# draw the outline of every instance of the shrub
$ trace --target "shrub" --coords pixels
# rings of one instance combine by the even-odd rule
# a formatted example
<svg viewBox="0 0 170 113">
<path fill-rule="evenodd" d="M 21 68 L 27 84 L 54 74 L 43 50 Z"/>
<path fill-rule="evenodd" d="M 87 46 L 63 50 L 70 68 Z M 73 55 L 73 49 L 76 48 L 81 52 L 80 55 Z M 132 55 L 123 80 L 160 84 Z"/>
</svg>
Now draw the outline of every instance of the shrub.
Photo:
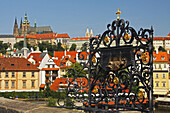
<svg viewBox="0 0 170 113">
<path fill-rule="evenodd" d="M 51 98 L 53 97 L 48 97 L 48 106 L 56 106 L 56 99 Z"/>
</svg>

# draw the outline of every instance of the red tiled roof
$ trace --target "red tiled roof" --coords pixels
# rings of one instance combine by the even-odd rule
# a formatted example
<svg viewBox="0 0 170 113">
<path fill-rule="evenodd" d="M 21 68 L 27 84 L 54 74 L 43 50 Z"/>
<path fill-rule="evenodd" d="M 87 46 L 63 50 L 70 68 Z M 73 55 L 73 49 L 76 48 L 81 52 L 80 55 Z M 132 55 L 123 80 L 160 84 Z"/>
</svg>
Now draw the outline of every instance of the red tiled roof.
<svg viewBox="0 0 170 113">
<path fill-rule="evenodd" d="M 32 60 L 33 58 L 36 62 L 36 64 L 34 65 L 39 66 L 39 62 L 44 58 L 42 57 L 38 57 L 42 54 L 40 53 L 32 53 L 26 58 L 28 59 L 32 58 L 30 57 L 33 56 Z"/>
<path fill-rule="evenodd" d="M 166 36 L 170 36 L 170 32 L 169 34 Z"/>
<path fill-rule="evenodd" d="M 55 38 L 57 34 L 58 33 L 49 33 L 47 34 L 37 34 L 33 35 L 39 40 L 40 39 L 44 40 L 42 39 L 55 39 Z"/>
<path fill-rule="evenodd" d="M 170 37 L 153 37 L 153 40 L 170 40 Z"/>
<path fill-rule="evenodd" d="M 45 86 L 45 84 L 41 84 L 40 87 L 40 88 L 44 88 Z"/>
<path fill-rule="evenodd" d="M 66 33 L 62 34 L 57 34 L 56 38 L 70 38 L 68 34 Z"/>
<path fill-rule="evenodd" d="M 74 37 L 76 38 L 72 38 L 71 40 L 87 40 L 91 37 Z"/>
<path fill-rule="evenodd" d="M 63 57 L 65 53 L 64 54 L 65 51 L 54 51 L 54 57 L 58 57 L 58 58 L 60 61 Z M 70 55 L 72 57 L 76 57 L 77 51 L 67 51 L 66 50 L 66 55 Z"/>
<path fill-rule="evenodd" d="M 168 62 L 168 57 L 167 52 L 158 52 L 158 54 L 155 53 L 157 52 L 153 52 L 153 58 L 153 62 Z M 154 58 L 155 56 L 156 58 L 155 60 Z"/>
<path fill-rule="evenodd" d="M 52 85 L 50 87 L 51 90 L 55 91 L 59 90 L 57 89 L 60 88 L 59 84 L 61 83 L 66 85 L 67 83 L 67 78 L 56 78 Z M 85 83 L 81 85 L 85 86 L 87 83 L 88 82 L 87 79 L 83 78 L 78 78 L 75 80 L 79 83 L 81 82 L 79 81 L 84 81 Z M 73 79 L 74 78 L 69 78 L 69 82 L 71 82 Z M 80 85 L 81 84 L 79 84 L 79 85 Z"/>
<path fill-rule="evenodd" d="M 42 70 L 59 70 L 59 68 L 42 68 Z"/>
<path fill-rule="evenodd" d="M 35 39 L 37 38 L 33 35 L 27 35 L 26 38 L 31 38 Z M 24 38 L 24 36 L 16 36 L 16 38 Z"/>
<path fill-rule="evenodd" d="M 28 71 L 39 71 L 39 69 L 34 65 L 27 60 L 28 59 L 22 58 L 18 58 L 8 57 L 6 58 L 5 56 L 4 58 L 0 58 L 0 70 L 3 71 L 7 70 L 10 71 L 10 70 L 15 71 L 13 70 L 18 71 L 25 71 L 23 70 Z"/>
</svg>

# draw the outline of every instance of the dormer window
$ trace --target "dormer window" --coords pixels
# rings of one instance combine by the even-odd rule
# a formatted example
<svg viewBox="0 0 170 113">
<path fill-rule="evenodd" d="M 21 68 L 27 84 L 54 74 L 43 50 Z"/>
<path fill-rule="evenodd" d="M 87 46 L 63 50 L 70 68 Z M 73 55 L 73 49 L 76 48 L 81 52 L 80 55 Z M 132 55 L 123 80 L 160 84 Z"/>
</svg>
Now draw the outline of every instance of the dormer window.
<svg viewBox="0 0 170 113">
<path fill-rule="evenodd" d="M 162 60 L 166 59 L 164 58 L 166 57 L 161 57 Z"/>
<path fill-rule="evenodd" d="M 14 64 L 11 64 L 11 66 L 14 66 Z"/>
<path fill-rule="evenodd" d="M 27 64 L 27 66 L 30 66 L 30 64 Z"/>
<path fill-rule="evenodd" d="M 154 60 L 156 60 L 156 57 L 153 57 Z"/>
</svg>

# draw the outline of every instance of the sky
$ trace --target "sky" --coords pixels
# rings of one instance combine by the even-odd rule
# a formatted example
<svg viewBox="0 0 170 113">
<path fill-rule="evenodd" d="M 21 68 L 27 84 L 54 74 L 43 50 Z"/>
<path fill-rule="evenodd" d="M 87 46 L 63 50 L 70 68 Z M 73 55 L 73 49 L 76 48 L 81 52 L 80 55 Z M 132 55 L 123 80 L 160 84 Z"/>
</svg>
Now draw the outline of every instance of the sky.
<svg viewBox="0 0 170 113">
<path fill-rule="evenodd" d="M 135 28 L 137 32 L 140 28 L 149 29 L 153 26 L 154 32 L 154 37 L 159 37 L 157 36 L 166 37 L 170 32 L 170 0 L 0 0 L 0 34 L 13 34 L 13 30 L 15 17 L 17 18 L 18 26 L 20 25 L 21 17 L 24 21 L 25 12 L 27 12 L 28 20 L 31 26 L 34 26 L 34 22 L 36 18 L 37 26 L 51 26 L 53 32 L 58 33 L 68 33 L 71 38 L 76 37 L 81 37 L 85 36 L 86 29 L 88 28 L 93 30 L 94 36 L 101 34 L 106 30 L 107 24 L 111 24 L 117 18 L 116 13 L 118 8 L 121 11 L 120 18 L 130 22 L 130 26 Z"/>
</svg>

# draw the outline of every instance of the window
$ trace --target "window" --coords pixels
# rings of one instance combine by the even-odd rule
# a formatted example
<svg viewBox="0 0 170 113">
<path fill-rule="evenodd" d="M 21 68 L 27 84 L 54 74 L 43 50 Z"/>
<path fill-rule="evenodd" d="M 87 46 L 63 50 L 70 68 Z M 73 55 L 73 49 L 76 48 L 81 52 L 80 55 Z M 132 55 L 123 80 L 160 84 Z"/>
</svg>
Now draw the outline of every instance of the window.
<svg viewBox="0 0 170 113">
<path fill-rule="evenodd" d="M 162 78 L 165 78 L 165 74 L 164 75 L 163 73 Z"/>
<path fill-rule="evenodd" d="M 16 77 L 15 76 L 15 73 L 13 71 L 12 73 L 12 78 Z"/>
<path fill-rule="evenodd" d="M 12 87 L 15 87 L 15 81 L 12 81 Z"/>
<path fill-rule="evenodd" d="M 156 78 L 159 78 L 159 76 L 160 75 L 156 74 Z"/>
<path fill-rule="evenodd" d="M 26 73 L 24 71 L 23 73 L 23 77 L 26 77 Z"/>
<path fill-rule="evenodd" d="M 0 73 L 0 79 L 1 77 L 1 71 Z"/>
<path fill-rule="evenodd" d="M 156 57 L 153 57 L 154 60 L 156 60 Z"/>
<path fill-rule="evenodd" d="M 164 58 L 166 57 L 161 57 L 162 60 L 166 59 Z"/>
<path fill-rule="evenodd" d="M 166 64 L 164 64 L 164 68 L 166 68 Z"/>
<path fill-rule="evenodd" d="M 11 64 L 11 66 L 14 66 L 14 64 Z"/>
<path fill-rule="evenodd" d="M 0 82 L 0 89 L 1 87 L 1 80 Z"/>
<path fill-rule="evenodd" d="M 161 68 L 161 64 L 159 64 L 159 68 Z"/>
<path fill-rule="evenodd" d="M 30 66 L 30 64 L 27 64 L 27 66 Z"/>
<path fill-rule="evenodd" d="M 48 68 L 50 68 L 50 65 L 48 65 Z"/>
<path fill-rule="evenodd" d="M 61 71 L 64 72 L 64 69 Z"/>
<path fill-rule="evenodd" d="M 5 81 L 5 87 L 8 87 L 8 81 Z"/>
<path fill-rule="evenodd" d="M 26 87 L 26 81 L 23 81 L 23 87 Z"/>
<path fill-rule="evenodd" d="M 36 82 L 32 81 L 32 87 L 35 87 L 35 83 Z"/>
<path fill-rule="evenodd" d="M 34 72 L 32 72 L 32 77 L 34 77 Z"/>
<path fill-rule="evenodd" d="M 156 87 L 159 87 L 159 83 L 157 81 L 156 83 Z"/>
<path fill-rule="evenodd" d="M 161 84 L 163 85 L 161 86 L 166 87 L 166 83 L 165 82 Z"/>
<path fill-rule="evenodd" d="M 156 68 L 156 63 L 155 65 L 155 70 Z"/>
<path fill-rule="evenodd" d="M 5 75 L 6 78 L 8 78 L 8 72 L 6 72 Z"/>
</svg>

